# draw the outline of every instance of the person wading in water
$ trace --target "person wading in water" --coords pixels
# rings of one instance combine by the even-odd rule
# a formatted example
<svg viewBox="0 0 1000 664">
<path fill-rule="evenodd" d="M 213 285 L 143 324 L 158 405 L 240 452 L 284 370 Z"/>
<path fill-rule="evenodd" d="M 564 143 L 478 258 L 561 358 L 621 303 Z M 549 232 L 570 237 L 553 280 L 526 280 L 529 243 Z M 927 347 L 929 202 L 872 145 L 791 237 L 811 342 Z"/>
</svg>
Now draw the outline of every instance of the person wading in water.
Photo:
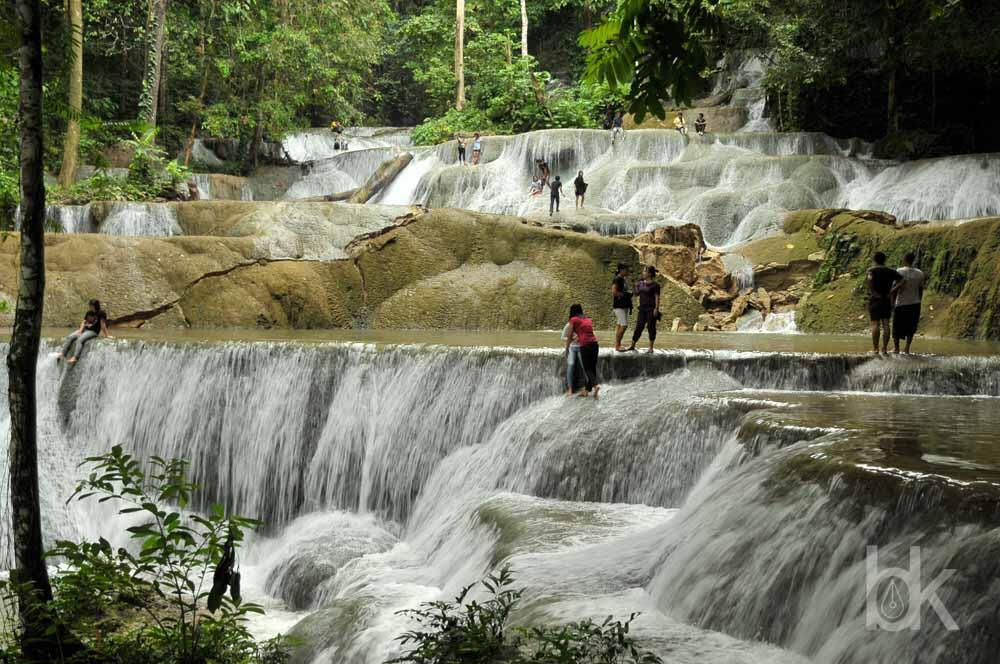
<svg viewBox="0 0 1000 664">
<path fill-rule="evenodd" d="M 599 345 L 593 329 L 593 321 L 584 315 L 581 304 L 573 304 L 570 309 L 570 314 L 569 324 L 573 332 L 565 342 L 565 350 L 568 355 L 573 335 L 578 340 L 580 347 L 580 353 L 585 373 L 585 388 L 577 395 L 583 397 L 592 396 L 598 400 L 600 387 L 597 375 L 597 367 L 599 351 Z"/>
<path fill-rule="evenodd" d="M 871 329 L 873 348 L 873 352 L 879 354 L 881 338 L 881 353 L 887 353 L 890 333 L 890 322 L 892 315 L 892 291 L 894 287 L 903 277 L 896 271 L 885 266 L 886 256 L 883 252 L 876 252 L 873 257 L 874 265 L 868 270 L 867 279 L 869 298 L 868 306 L 871 323 Z"/>
</svg>

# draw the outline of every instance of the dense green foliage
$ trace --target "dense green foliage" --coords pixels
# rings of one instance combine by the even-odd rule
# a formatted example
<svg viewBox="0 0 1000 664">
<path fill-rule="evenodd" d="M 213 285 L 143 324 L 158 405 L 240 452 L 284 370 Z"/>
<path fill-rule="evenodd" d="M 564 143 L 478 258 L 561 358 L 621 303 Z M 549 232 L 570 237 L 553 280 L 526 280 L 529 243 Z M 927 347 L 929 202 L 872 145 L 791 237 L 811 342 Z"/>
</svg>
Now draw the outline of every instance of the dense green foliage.
<svg viewBox="0 0 1000 664">
<path fill-rule="evenodd" d="M 466 600 L 474 586 L 465 587 L 454 601 L 439 601 L 422 604 L 420 608 L 401 612 L 414 618 L 421 626 L 398 639 L 411 650 L 388 664 L 502 664 L 659 664 L 661 659 L 639 648 L 629 633 L 634 614 L 626 622 L 614 621 L 610 616 L 600 624 L 588 620 L 557 626 L 520 627 L 511 625 L 511 615 L 521 598 L 522 591 L 513 588 L 513 574 L 507 566 L 480 582 L 488 595 L 484 601 Z"/>
<path fill-rule="evenodd" d="M 846 0 L 834 3 L 817 0 L 730 0 L 719 4 L 732 30 L 727 35 L 726 46 L 746 46 L 766 49 L 769 61 L 767 84 L 771 92 L 772 114 L 778 117 L 785 128 L 814 130 L 877 139 L 889 136 L 887 156 L 913 157 L 976 150 L 1000 150 L 1000 129 L 992 119 L 995 114 L 995 80 L 1000 72 L 1000 4 L 986 0 Z"/>
<path fill-rule="evenodd" d="M 256 524 L 250 520 L 226 514 L 224 507 L 215 504 L 206 517 L 186 510 L 198 488 L 188 480 L 186 461 L 152 458 L 150 475 L 146 475 L 138 461 L 116 446 L 108 454 L 88 459 L 91 471 L 70 500 L 96 498 L 101 502 L 114 501 L 119 517 L 136 524 L 128 528 L 132 544 L 118 549 L 102 538 L 95 542 L 61 541 L 47 554 L 65 567 L 53 580 L 55 600 L 37 608 L 50 614 L 60 633 L 73 635 L 80 645 L 66 649 L 66 663 L 119 662 L 134 664 L 280 664 L 287 659 L 280 639 L 258 644 L 246 629 L 245 620 L 250 613 L 263 613 L 259 606 L 242 601 L 235 556 L 247 530 Z M 0 655 L 3 661 L 19 662 L 16 643 Z"/>
<path fill-rule="evenodd" d="M 464 61 L 467 107 L 455 112 L 455 0 L 170 0 L 167 6 L 165 52 L 159 98 L 157 143 L 172 157 L 183 152 L 191 136 L 213 136 L 231 140 L 226 172 L 248 172 L 275 153 L 261 147 L 296 128 L 327 125 L 334 118 L 348 124 L 418 125 L 417 143 L 438 143 L 460 132 L 506 133 L 553 127 L 597 125 L 608 107 L 661 115 L 663 103 L 692 102 L 704 93 L 720 56 L 749 48 L 764 55 L 769 113 L 784 128 L 879 140 L 879 155 L 907 157 L 1000 149 L 1000 126 L 993 121 L 1000 60 L 1000 3 L 983 0 L 527 0 L 529 57 L 522 56 L 520 0 L 467 0 Z M 84 0 L 84 97 L 79 162 L 96 166 L 122 166 L 120 144 L 147 130 L 137 122 L 150 49 L 151 3 L 138 0 Z M 67 93 L 71 43 L 63 2 L 44 0 L 46 169 L 54 175 L 61 165 L 61 143 L 69 117 Z M 0 222 L 9 219 L 17 200 L 16 45 L 11 3 L 0 9 Z M 107 178 L 61 194 L 56 200 L 81 200 L 92 194 L 128 198 L 170 195 L 154 183 Z"/>
</svg>

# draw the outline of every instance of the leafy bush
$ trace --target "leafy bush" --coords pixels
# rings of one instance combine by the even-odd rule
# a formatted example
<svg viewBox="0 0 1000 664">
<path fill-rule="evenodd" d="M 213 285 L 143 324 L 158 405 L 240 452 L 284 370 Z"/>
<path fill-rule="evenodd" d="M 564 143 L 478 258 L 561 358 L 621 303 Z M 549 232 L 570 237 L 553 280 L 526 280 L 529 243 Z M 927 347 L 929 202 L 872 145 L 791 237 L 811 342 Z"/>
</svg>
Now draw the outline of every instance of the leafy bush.
<svg viewBox="0 0 1000 664">
<path fill-rule="evenodd" d="M 134 546 L 116 549 L 104 538 L 94 542 L 59 541 L 48 555 L 62 560 L 67 570 L 53 578 L 54 601 L 40 606 L 64 632 L 76 635 L 84 645 L 79 653 L 67 658 L 67 662 L 128 662 L 132 664 L 280 664 L 287 659 L 281 638 L 257 644 L 246 627 L 247 615 L 264 612 L 259 606 L 242 601 L 235 556 L 247 530 L 256 524 L 251 520 L 227 514 L 222 506 L 214 505 L 207 516 L 185 511 L 198 487 L 187 479 L 187 462 L 180 460 L 151 459 L 152 472 L 147 476 L 136 459 L 116 447 L 107 454 L 87 459 L 93 471 L 78 485 L 71 501 L 98 497 L 100 502 L 114 501 L 119 504 L 118 514 L 136 525 L 127 528 Z M 0 653 L 0 659 L 11 657 L 17 653 Z"/>
<path fill-rule="evenodd" d="M 431 145 L 450 140 L 458 133 L 469 134 L 474 132 L 487 133 L 493 131 L 493 126 L 485 114 L 474 109 L 467 109 L 461 112 L 451 108 L 443 116 L 427 120 L 413 130 L 411 136 L 415 145 Z"/>
<path fill-rule="evenodd" d="M 513 627 L 509 624 L 512 611 L 520 600 L 523 591 L 513 589 L 513 574 L 508 566 L 481 582 L 488 593 L 488 599 L 482 602 L 465 600 L 473 586 L 465 587 L 454 601 L 425 602 L 420 608 L 399 612 L 414 618 L 421 625 L 418 629 L 407 632 L 398 639 L 403 645 L 412 644 L 412 649 L 401 657 L 391 660 L 386 664 L 448 664 L 460 662 L 467 664 L 661 664 L 658 656 L 638 648 L 629 633 L 630 625 L 638 614 L 632 614 L 627 622 L 613 621 L 610 616 L 599 625 L 589 620 L 558 626 Z"/>
</svg>

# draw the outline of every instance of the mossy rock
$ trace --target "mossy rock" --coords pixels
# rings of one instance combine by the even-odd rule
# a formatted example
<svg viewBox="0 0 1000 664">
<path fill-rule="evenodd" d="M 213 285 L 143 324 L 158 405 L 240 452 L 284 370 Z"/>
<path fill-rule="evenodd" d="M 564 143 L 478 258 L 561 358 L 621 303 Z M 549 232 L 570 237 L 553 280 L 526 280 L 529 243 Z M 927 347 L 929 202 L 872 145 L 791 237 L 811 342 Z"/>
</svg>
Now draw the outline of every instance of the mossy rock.
<svg viewBox="0 0 1000 664">
<path fill-rule="evenodd" d="M 852 319 L 864 313 L 865 276 L 875 251 L 885 252 L 889 266 L 899 266 L 905 253 L 912 252 L 916 255 L 915 265 L 927 274 L 925 297 L 927 324 L 922 330 L 947 336 L 989 339 L 1000 339 L 1000 284 L 995 276 L 1000 273 L 1000 218 L 988 218 L 960 224 L 951 222 L 921 225 L 901 230 L 842 212 L 835 217 L 821 243 L 826 252 L 826 258 L 815 279 L 816 290 L 800 308 L 798 318 L 801 330 L 816 332 L 840 332 L 858 327 Z"/>
<path fill-rule="evenodd" d="M 562 327 L 570 305 L 579 302 L 600 327 L 611 327 L 610 285 L 617 263 L 627 264 L 634 275 L 640 271 L 637 255 L 626 241 L 535 227 L 515 218 L 494 216 L 458 210 L 443 209 L 430 211 L 416 222 L 393 229 L 363 246 L 354 258 L 365 279 L 368 306 L 374 313 L 374 326 L 462 327 L 533 329 Z M 690 325 L 703 310 L 679 285 L 666 284 L 661 298 L 664 318 L 678 317 Z"/>
<path fill-rule="evenodd" d="M 791 234 L 765 238 L 748 243 L 734 250 L 734 252 L 743 256 L 754 265 L 765 265 L 772 263 L 787 264 L 797 260 L 804 260 L 821 249 L 814 234 L 810 231 L 797 231 Z"/>
</svg>

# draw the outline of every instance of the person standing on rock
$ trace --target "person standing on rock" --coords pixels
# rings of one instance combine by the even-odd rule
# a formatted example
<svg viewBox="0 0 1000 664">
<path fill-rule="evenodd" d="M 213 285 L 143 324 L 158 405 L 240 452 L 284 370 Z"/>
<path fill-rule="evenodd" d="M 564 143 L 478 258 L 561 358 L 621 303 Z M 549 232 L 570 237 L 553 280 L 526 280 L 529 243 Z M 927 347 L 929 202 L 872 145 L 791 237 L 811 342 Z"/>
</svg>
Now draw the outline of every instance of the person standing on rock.
<svg viewBox="0 0 1000 664">
<path fill-rule="evenodd" d="M 580 343 L 571 323 L 567 322 L 565 326 L 561 337 L 564 343 L 569 342 L 566 352 L 566 358 L 567 362 L 566 371 L 566 385 L 567 387 L 566 396 L 572 396 L 575 391 L 575 385 L 576 369 L 579 368 L 583 373 L 583 367 L 580 352 Z"/>
<path fill-rule="evenodd" d="M 554 212 L 558 212 L 560 205 L 560 199 L 562 188 L 562 184 L 560 176 L 556 175 L 553 181 L 549 185 L 551 191 L 550 202 L 550 216 L 552 216 Z"/>
<path fill-rule="evenodd" d="M 458 163 L 464 165 L 466 164 L 466 144 L 464 138 L 460 135 L 456 136 L 457 146 Z"/>
<path fill-rule="evenodd" d="M 482 146 L 482 142 L 480 134 L 481 133 L 475 132 L 474 137 L 472 148 L 472 165 L 477 166 L 479 162 L 481 156 Z"/>
<path fill-rule="evenodd" d="M 881 353 L 887 353 L 890 333 L 890 323 L 892 316 L 892 294 L 894 286 L 903 279 L 898 272 L 885 266 L 886 256 L 882 251 L 875 253 L 873 257 L 874 265 L 868 270 L 867 279 L 869 298 L 868 306 L 871 323 L 871 330 L 874 354 L 879 354 L 881 338 Z"/>
<path fill-rule="evenodd" d="M 111 338 L 107 325 L 107 314 L 101 307 L 99 300 L 93 298 L 89 303 L 89 308 L 78 330 L 67 336 L 60 351 L 56 357 L 57 362 L 68 355 L 67 364 L 75 365 L 83 355 L 85 344 L 94 338 L 102 335 L 107 338 Z"/>
<path fill-rule="evenodd" d="M 630 352 L 635 351 L 637 343 L 642 335 L 644 328 L 648 330 L 649 344 L 648 352 L 653 353 L 655 340 L 657 335 L 656 324 L 660 317 L 660 304 L 661 286 L 655 281 L 657 270 L 652 266 L 647 266 L 644 271 L 642 279 L 636 283 L 635 292 L 639 299 L 639 308 L 631 345 L 628 350 Z"/>
<path fill-rule="evenodd" d="M 617 271 L 612 283 L 613 312 L 616 320 L 615 341 L 615 351 L 623 353 L 622 342 L 627 327 L 632 307 L 632 294 L 628 289 L 627 279 L 628 275 L 628 266 L 619 262 Z"/>
<path fill-rule="evenodd" d="M 581 210 L 584 206 L 585 196 L 588 185 L 585 181 L 582 169 L 574 181 L 575 194 L 576 200 L 576 208 Z"/>
<path fill-rule="evenodd" d="M 625 134 L 623 126 L 623 114 L 620 110 L 614 118 L 612 126 L 612 145 L 620 137 L 623 142 L 625 138 Z"/>
<path fill-rule="evenodd" d="M 599 353 L 599 345 L 593 329 L 593 321 L 585 316 L 581 304 L 574 304 L 570 307 L 569 316 L 569 324 L 573 333 L 565 342 L 565 350 L 568 355 L 573 336 L 574 334 L 580 345 L 580 353 L 585 373 L 585 387 L 577 396 L 586 397 L 592 394 L 594 398 L 598 399 L 600 387 L 598 380 L 597 366 Z"/>
<path fill-rule="evenodd" d="M 925 277 L 924 273 L 913 266 L 915 255 L 910 251 L 904 256 L 903 266 L 896 271 L 902 279 L 896 283 L 892 290 L 895 297 L 895 305 L 893 314 L 892 331 L 895 355 L 900 353 L 900 340 L 905 339 L 904 354 L 910 354 L 911 344 L 918 328 L 921 311 L 921 303 L 924 289 Z"/>
</svg>

